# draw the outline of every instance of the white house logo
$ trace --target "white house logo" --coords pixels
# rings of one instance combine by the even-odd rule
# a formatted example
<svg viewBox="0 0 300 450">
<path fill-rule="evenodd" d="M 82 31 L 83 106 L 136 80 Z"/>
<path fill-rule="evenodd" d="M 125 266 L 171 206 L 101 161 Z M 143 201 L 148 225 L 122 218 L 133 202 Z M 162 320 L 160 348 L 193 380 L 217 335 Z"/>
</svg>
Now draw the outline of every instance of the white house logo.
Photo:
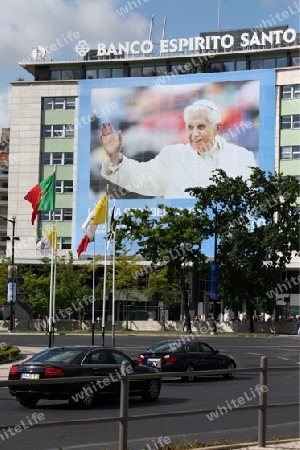
<svg viewBox="0 0 300 450">
<path fill-rule="evenodd" d="M 75 47 L 76 52 L 81 56 L 84 56 L 88 53 L 90 49 L 90 45 L 84 40 L 80 40 L 76 46 Z"/>
</svg>

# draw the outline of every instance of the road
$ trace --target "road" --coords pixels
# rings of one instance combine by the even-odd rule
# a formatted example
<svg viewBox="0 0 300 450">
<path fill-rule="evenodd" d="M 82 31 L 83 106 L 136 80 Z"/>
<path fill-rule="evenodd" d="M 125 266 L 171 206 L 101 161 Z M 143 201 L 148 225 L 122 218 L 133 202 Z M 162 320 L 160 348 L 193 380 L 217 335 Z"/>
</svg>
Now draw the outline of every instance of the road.
<svg viewBox="0 0 300 450">
<path fill-rule="evenodd" d="M 165 380 L 159 401 L 153 404 L 145 404 L 138 398 L 130 400 L 130 415 L 140 415 L 146 413 L 184 411 L 208 408 L 213 412 L 218 411 L 219 417 L 202 415 L 178 418 L 130 422 L 129 430 L 129 446 L 131 450 L 137 450 L 147 446 L 154 450 L 159 437 L 175 442 L 181 440 L 184 435 L 191 441 L 198 440 L 204 443 L 209 443 L 222 439 L 243 441 L 257 437 L 257 411 L 238 412 L 237 407 L 233 413 L 228 413 L 229 405 L 240 397 L 244 397 L 247 405 L 256 404 L 258 397 L 255 393 L 255 386 L 259 384 L 259 375 L 255 373 L 241 373 L 233 380 L 207 377 L 191 383 L 174 380 Z M 1 410 L 0 433 L 0 442 L 5 450 L 14 450 L 18 448 L 25 450 L 80 450 L 86 448 L 93 450 L 101 448 L 114 449 L 118 443 L 118 424 L 105 424 L 78 426 L 61 426 L 53 428 L 35 429 L 27 429 L 13 436 L 7 436 L 1 433 L 2 425 L 27 423 L 34 412 L 42 414 L 45 422 L 93 418 L 98 417 L 117 417 L 119 413 L 119 405 L 118 400 L 105 401 L 105 405 L 99 405 L 89 410 L 78 410 L 70 408 L 67 402 L 40 401 L 33 410 L 22 408 L 9 394 L 6 388 L 1 388 L 0 393 Z M 239 367 L 258 367 L 262 355 L 268 356 L 269 367 L 299 367 L 299 343 L 296 336 L 288 337 L 234 337 L 206 336 L 203 340 L 223 352 L 233 354 Z M 295 371 L 270 373 L 268 383 L 268 403 L 285 403 L 299 401 L 299 373 Z M 299 408 L 294 408 L 269 410 L 267 438 L 282 436 L 296 437 L 299 433 Z M 133 357 L 155 341 L 165 339 L 161 336 L 125 335 L 116 336 L 116 346 Z M 1 340 L 9 344 L 48 347 L 47 337 L 43 335 L 2 335 Z M 55 345 L 89 344 L 92 338 L 88 336 L 61 335 L 55 337 Z M 111 346 L 111 338 L 108 334 L 105 345 Z M 95 345 L 100 344 L 101 336 L 96 336 Z"/>
</svg>

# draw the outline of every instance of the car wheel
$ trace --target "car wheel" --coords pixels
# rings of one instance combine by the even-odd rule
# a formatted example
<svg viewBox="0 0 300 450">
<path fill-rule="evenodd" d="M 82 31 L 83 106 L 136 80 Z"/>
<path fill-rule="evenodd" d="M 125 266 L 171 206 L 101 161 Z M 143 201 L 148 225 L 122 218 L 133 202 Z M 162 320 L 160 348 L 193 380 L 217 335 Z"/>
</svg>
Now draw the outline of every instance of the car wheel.
<svg viewBox="0 0 300 450">
<path fill-rule="evenodd" d="M 78 392 L 71 397 L 70 396 L 69 403 L 71 406 L 75 406 L 87 408 L 91 407 L 95 402 L 95 392 L 93 388 L 93 385 L 87 383 L 83 385 L 78 388 Z"/>
<path fill-rule="evenodd" d="M 236 364 L 232 361 L 230 361 L 227 366 L 227 369 L 231 369 L 233 370 L 231 373 L 223 374 L 223 377 L 226 379 L 233 379 L 235 375 L 235 371 L 232 369 L 235 369 L 236 368 Z"/>
<path fill-rule="evenodd" d="M 161 387 L 161 383 L 160 379 L 149 379 L 151 380 L 147 381 L 145 389 L 141 396 L 144 401 L 156 401 L 160 394 Z"/>
<path fill-rule="evenodd" d="M 188 381 L 191 382 L 195 381 L 197 377 L 193 375 L 189 375 L 191 376 L 186 376 L 182 377 L 183 382 L 184 381 Z M 193 365 L 194 364 L 188 364 L 186 371 L 189 372 L 195 371 L 195 369 Z"/>
<path fill-rule="evenodd" d="M 38 398 L 26 397 L 22 397 L 24 396 L 20 397 L 18 399 L 21 406 L 27 407 L 30 408 L 34 408 L 37 404 L 39 399 Z"/>
</svg>

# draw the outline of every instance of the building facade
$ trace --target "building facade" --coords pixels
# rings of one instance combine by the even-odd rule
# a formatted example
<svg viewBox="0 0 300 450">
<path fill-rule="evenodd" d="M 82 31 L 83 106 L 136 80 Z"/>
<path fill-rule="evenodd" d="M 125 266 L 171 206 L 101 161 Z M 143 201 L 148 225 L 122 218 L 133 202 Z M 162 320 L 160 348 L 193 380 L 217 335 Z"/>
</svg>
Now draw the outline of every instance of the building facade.
<svg viewBox="0 0 300 450">
<path fill-rule="evenodd" d="M 164 86 L 178 85 L 188 77 L 195 83 L 204 83 L 211 77 L 215 80 L 214 89 L 220 80 L 231 86 L 236 82 L 252 80 L 252 75 L 259 77 L 268 72 L 274 74 L 274 88 L 272 102 L 274 122 L 269 124 L 273 132 L 273 142 L 269 143 L 274 152 L 272 164 L 274 170 L 299 177 L 300 138 L 300 55 L 300 34 L 286 26 L 255 30 L 247 29 L 202 33 L 197 37 L 180 40 L 162 41 L 158 52 L 154 51 L 150 41 L 138 44 L 112 45 L 108 48 L 101 44 L 94 50 L 88 49 L 72 61 L 50 61 L 43 59 L 22 63 L 22 68 L 32 74 L 32 81 L 12 81 L 11 104 L 9 191 L 7 217 L 17 216 L 16 231 L 20 239 L 15 248 L 16 262 L 35 262 L 41 257 L 36 249 L 36 241 L 51 227 L 52 215 L 47 212 L 42 212 L 35 224 L 31 225 L 31 205 L 24 200 L 24 195 L 36 184 L 54 171 L 52 166 L 56 165 L 56 201 L 55 218 L 58 228 L 58 255 L 66 255 L 70 251 L 74 252 L 79 242 L 81 224 L 95 201 L 90 201 L 84 210 L 85 199 L 78 201 L 81 191 L 98 195 L 105 190 L 105 180 L 96 189 L 85 180 L 98 176 L 97 165 L 103 156 L 97 140 L 100 122 L 112 120 L 116 109 L 113 101 L 102 102 L 99 111 L 92 107 L 97 103 L 98 87 L 122 90 L 122 95 L 134 85 L 139 86 L 139 95 L 150 82 L 164 90 Z M 200 303 L 204 314 L 210 301 L 207 283 L 191 283 L 196 293 L 191 292 L 195 314 L 199 313 Z M 299 293 L 289 293 L 293 314 L 299 314 Z M 295 257 L 288 270 L 299 274 L 300 261 Z M 259 103 L 261 110 L 270 99 L 261 97 Z M 84 114 L 88 95 L 91 114 Z M 131 197 L 128 193 L 121 198 L 129 205 Z M 76 47 L 78 55 L 83 44 L 81 40 Z M 130 112 L 134 118 L 134 105 L 130 104 Z M 84 133 L 84 128 L 88 128 L 89 140 Z M 189 91 L 186 87 L 185 98 L 189 98 Z M 160 110 L 163 111 L 163 100 L 160 100 Z M 153 149 L 149 147 L 149 154 L 153 157 Z M 85 164 L 87 157 L 89 161 L 87 172 Z M 127 109 L 131 100 L 126 98 Z M 124 118 L 119 119 L 119 123 L 125 122 Z"/>
</svg>

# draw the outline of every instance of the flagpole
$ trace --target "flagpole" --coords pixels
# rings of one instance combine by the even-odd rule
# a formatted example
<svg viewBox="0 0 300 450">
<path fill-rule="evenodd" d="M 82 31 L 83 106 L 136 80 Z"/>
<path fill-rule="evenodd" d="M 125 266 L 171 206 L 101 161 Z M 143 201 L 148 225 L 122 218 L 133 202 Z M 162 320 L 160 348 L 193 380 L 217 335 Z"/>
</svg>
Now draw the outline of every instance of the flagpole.
<svg viewBox="0 0 300 450">
<path fill-rule="evenodd" d="M 218 0 L 218 31 L 220 31 L 220 0 Z"/>
<path fill-rule="evenodd" d="M 95 244 L 96 234 L 94 239 L 93 246 L 93 262 L 92 281 L 92 346 L 94 346 L 95 340 Z"/>
<path fill-rule="evenodd" d="M 50 287 L 49 310 L 49 348 L 51 348 L 54 342 L 54 313 L 55 315 L 54 306 L 54 300 L 55 296 L 54 291 L 55 291 L 54 270 L 55 270 L 54 263 L 54 245 L 52 245 L 51 256 L 51 260 L 50 283 Z M 55 196 L 56 190 L 55 192 L 56 174 L 56 165 L 54 165 L 53 173 L 54 175 L 54 207 L 52 213 L 52 230 L 54 234 L 55 218 Z"/>
<path fill-rule="evenodd" d="M 112 287 L 112 348 L 116 347 L 115 346 L 115 231 L 113 231 L 112 240 L 113 238 L 113 268 Z"/>
<path fill-rule="evenodd" d="M 108 227 L 108 196 L 107 194 L 106 213 L 106 235 L 105 244 L 104 265 L 104 272 L 103 293 L 103 298 L 102 319 L 102 345 L 104 348 L 105 342 L 105 324 L 106 304 L 106 288 L 107 268 L 107 247 Z M 106 192 L 108 192 L 108 186 L 107 184 Z"/>
</svg>

